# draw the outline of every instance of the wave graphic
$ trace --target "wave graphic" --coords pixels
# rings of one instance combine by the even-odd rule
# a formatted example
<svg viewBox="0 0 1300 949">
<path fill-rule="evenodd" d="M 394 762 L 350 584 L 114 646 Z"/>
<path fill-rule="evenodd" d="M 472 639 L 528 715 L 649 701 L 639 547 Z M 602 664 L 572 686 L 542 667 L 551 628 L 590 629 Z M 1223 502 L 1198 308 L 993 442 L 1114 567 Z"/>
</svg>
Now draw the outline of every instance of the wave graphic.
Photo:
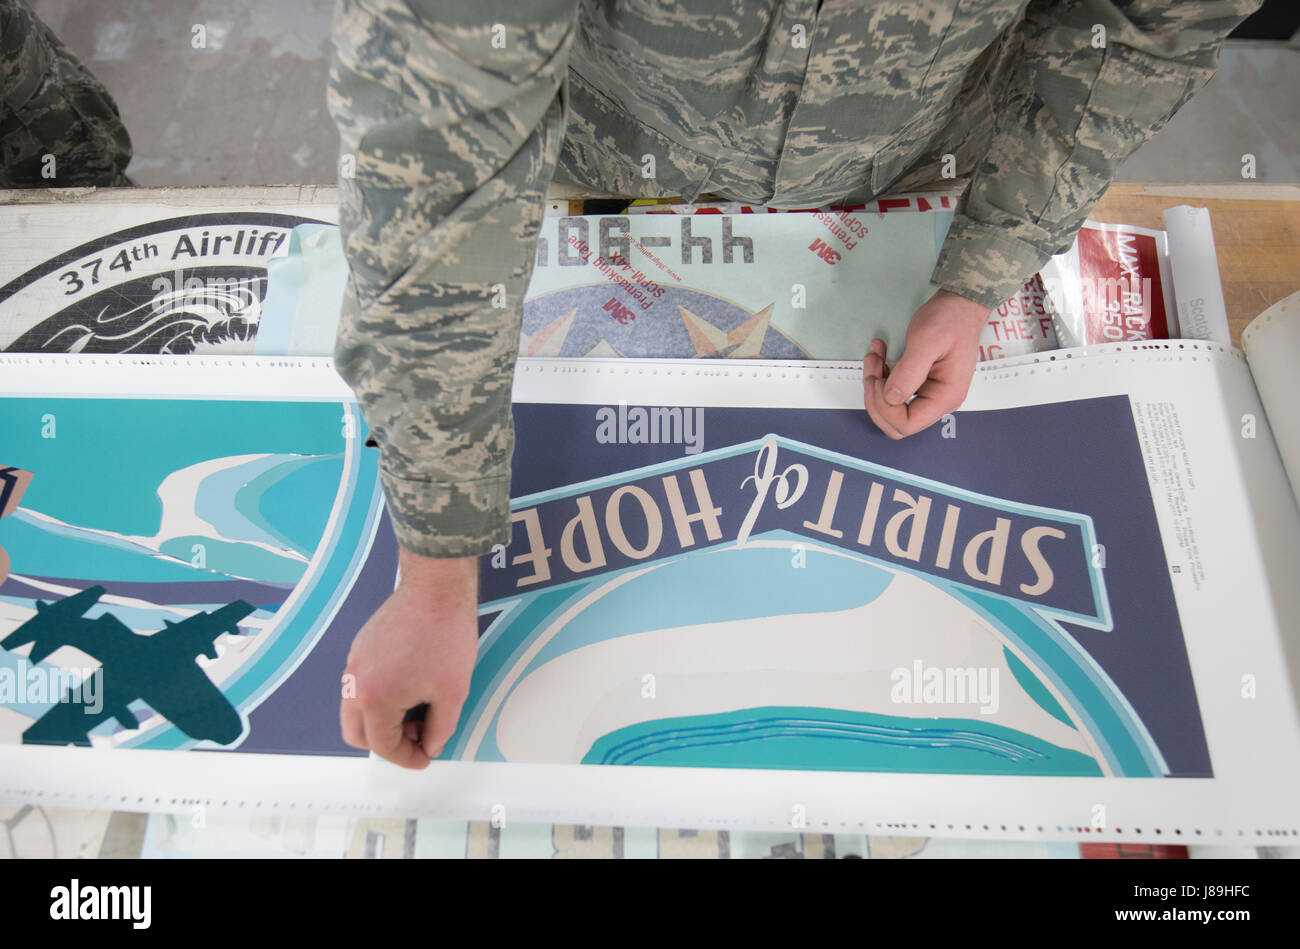
<svg viewBox="0 0 1300 949">
<path fill-rule="evenodd" d="M 953 718 L 937 718 L 920 721 L 876 714 L 860 714 L 837 709 L 768 707 L 644 722 L 610 732 L 596 741 L 581 761 L 585 764 L 767 768 L 780 770 L 902 771 L 912 773 L 1016 774 L 1097 776 L 1102 773 L 1094 758 L 1023 732 L 991 723 Z"/>
<path fill-rule="evenodd" d="M 154 492 L 161 509 L 153 534 L 131 533 L 70 522 L 30 507 L 20 507 L 12 514 L 9 548 L 26 573 L 62 577 L 160 581 L 225 577 L 293 587 L 302 576 L 316 550 L 343 473 L 339 455 L 261 454 L 225 456 L 182 467 L 164 477 Z"/>
<path fill-rule="evenodd" d="M 679 727 L 649 733 L 608 746 L 596 764 L 635 764 L 649 757 L 677 748 L 732 744 L 776 738 L 828 738 L 897 745 L 917 749 L 959 748 L 978 751 L 1011 761 L 1045 757 L 1042 753 L 1013 741 L 976 731 L 926 727 L 917 728 L 895 727 L 866 723 L 778 716 L 752 719 L 736 724 Z"/>
<path fill-rule="evenodd" d="M 213 491 L 211 482 L 230 469 L 244 468 L 250 479 L 277 464 L 300 461 L 299 456 L 256 454 L 213 459 L 182 468 L 166 477 L 156 490 L 163 506 L 159 529 L 152 535 L 135 535 L 76 525 L 28 508 L 18 508 L 12 516 L 57 535 L 102 543 L 111 546 L 145 553 L 160 554 L 165 543 L 178 538 L 206 538 L 216 541 L 233 541 L 304 564 L 310 559 L 285 546 L 237 510 L 230 495 Z M 199 506 L 205 508 L 201 516 Z"/>
</svg>

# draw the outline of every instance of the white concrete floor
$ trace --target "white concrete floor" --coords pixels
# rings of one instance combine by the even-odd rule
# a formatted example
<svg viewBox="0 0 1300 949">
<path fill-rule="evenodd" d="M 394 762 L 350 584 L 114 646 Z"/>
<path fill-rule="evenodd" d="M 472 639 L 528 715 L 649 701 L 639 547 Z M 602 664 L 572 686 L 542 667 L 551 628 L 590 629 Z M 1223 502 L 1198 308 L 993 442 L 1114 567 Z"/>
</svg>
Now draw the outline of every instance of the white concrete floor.
<svg viewBox="0 0 1300 949">
<path fill-rule="evenodd" d="M 108 87 L 118 101 L 136 148 L 129 174 L 139 185 L 314 184 L 334 182 L 337 138 L 325 105 L 332 0 L 31 0 L 33 7 Z M 1233 40 L 1224 49 L 1220 72 L 1200 94 L 1122 168 L 1118 181 L 1241 181 L 1243 154 L 1254 155 L 1258 182 L 1300 182 L 1300 48 L 1278 43 Z M 194 49 L 190 40 L 196 23 L 206 27 L 207 50 Z"/>
</svg>

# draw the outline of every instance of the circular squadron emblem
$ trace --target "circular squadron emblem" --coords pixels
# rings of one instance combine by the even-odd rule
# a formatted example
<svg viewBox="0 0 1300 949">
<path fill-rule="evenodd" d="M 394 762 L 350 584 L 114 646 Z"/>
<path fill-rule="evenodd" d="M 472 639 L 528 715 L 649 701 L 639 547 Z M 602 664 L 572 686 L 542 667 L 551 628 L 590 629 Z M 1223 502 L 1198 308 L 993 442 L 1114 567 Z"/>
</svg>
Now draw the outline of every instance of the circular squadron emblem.
<svg viewBox="0 0 1300 949">
<path fill-rule="evenodd" d="M 267 289 L 267 260 L 288 253 L 291 229 L 317 220 L 288 214 L 257 212 L 227 212 L 197 214 L 150 222 L 91 240 L 26 271 L 0 288 L 0 350 L 15 352 L 171 354 L 252 352 Z"/>
</svg>

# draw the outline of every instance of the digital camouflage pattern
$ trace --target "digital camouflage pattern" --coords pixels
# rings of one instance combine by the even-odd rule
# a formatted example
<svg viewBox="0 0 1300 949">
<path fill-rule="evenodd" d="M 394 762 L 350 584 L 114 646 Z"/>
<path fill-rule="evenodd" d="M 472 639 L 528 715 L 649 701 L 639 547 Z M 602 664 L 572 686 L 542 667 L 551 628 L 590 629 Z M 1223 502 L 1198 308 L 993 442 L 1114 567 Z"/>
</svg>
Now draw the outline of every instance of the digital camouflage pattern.
<svg viewBox="0 0 1300 949">
<path fill-rule="evenodd" d="M 509 541 L 510 391 L 522 311 L 547 187 L 553 177 L 614 195 L 696 197 L 704 191 L 782 209 L 853 203 L 941 178 L 945 154 L 959 176 L 971 175 L 932 278 L 934 283 L 993 308 L 1008 298 L 1054 253 L 1064 250 L 1124 159 L 1155 132 L 1214 74 L 1222 41 L 1260 0 L 1033 0 L 683 0 L 475 0 L 341 0 L 336 13 L 329 103 L 342 137 L 341 222 L 350 275 L 336 347 L 337 368 L 357 394 L 381 456 L 381 475 L 398 541 L 416 554 L 445 557 L 480 554 Z"/>
<path fill-rule="evenodd" d="M 126 186 L 130 184 L 124 173 L 132 154 L 131 142 L 111 95 L 22 0 L 0 0 L 0 188 L 103 186 Z"/>
</svg>

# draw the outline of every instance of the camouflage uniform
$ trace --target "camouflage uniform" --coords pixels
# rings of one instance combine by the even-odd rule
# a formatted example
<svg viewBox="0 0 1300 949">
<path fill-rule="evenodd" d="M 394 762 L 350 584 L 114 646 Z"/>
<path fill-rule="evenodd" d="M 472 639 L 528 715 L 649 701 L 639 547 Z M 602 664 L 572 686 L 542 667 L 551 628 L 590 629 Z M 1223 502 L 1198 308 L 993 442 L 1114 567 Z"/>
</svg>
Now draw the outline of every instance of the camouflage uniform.
<svg viewBox="0 0 1300 949">
<path fill-rule="evenodd" d="M 131 143 L 111 96 L 22 0 L 0 0 L 0 188 L 99 186 L 123 186 L 131 184 L 124 173 L 131 158 Z M 52 166 L 53 178 L 41 173 Z M 45 156 L 53 156 L 53 166 Z"/>
<path fill-rule="evenodd" d="M 1064 250 L 1124 159 L 1168 120 L 1214 73 L 1222 40 L 1259 0 L 1160 2 L 1156 0 L 784 0 L 533 0 L 340 0 L 335 22 L 329 105 L 342 135 L 341 224 L 351 273 L 335 352 L 339 370 L 357 394 L 381 456 L 382 481 L 400 544 L 418 554 L 447 557 L 477 554 L 509 541 L 508 476 L 513 437 L 509 401 L 522 309 L 547 187 L 553 176 L 612 194 L 694 197 L 705 191 L 784 209 L 854 203 L 939 178 L 944 154 L 952 154 L 957 175 L 971 175 L 932 277 L 934 283 L 993 308 L 1009 297 L 1054 253 Z M 654 157 L 656 178 L 642 177 L 647 155 Z"/>
</svg>

